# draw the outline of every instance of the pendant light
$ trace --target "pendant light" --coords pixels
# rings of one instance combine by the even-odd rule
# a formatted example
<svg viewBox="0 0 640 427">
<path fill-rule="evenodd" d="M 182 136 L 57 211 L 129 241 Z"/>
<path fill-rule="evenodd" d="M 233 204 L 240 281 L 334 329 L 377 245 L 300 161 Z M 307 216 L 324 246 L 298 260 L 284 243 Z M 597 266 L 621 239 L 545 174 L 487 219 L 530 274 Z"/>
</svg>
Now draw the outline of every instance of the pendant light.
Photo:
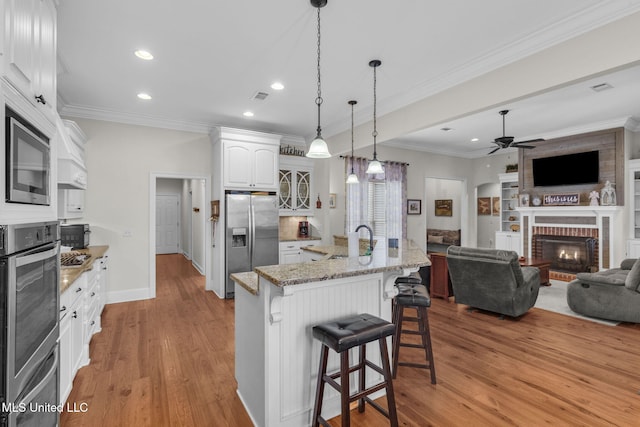
<svg viewBox="0 0 640 427">
<path fill-rule="evenodd" d="M 312 142 L 306 155 L 306 157 L 313 158 L 329 158 L 331 156 L 326 143 L 322 137 L 321 132 L 320 120 L 321 106 L 323 100 L 321 96 L 321 86 L 320 63 L 320 43 L 321 39 L 320 22 L 320 9 L 327 4 L 327 0 L 310 0 L 312 6 L 317 7 L 317 97 L 315 101 L 317 106 L 318 116 L 317 134 L 315 138 Z"/>
<path fill-rule="evenodd" d="M 377 81 L 376 72 L 377 67 L 381 65 L 381 60 L 371 60 L 368 65 L 373 68 L 374 74 L 374 90 L 373 119 L 374 129 L 372 133 L 373 139 L 373 145 L 374 149 L 373 154 L 373 159 L 369 163 L 368 168 L 366 172 L 368 174 L 380 174 L 385 172 L 380 161 L 377 160 L 376 144 L 377 132 L 377 128 L 376 105 L 377 101 L 376 94 L 376 85 Z"/>
<path fill-rule="evenodd" d="M 354 113 L 353 114 L 354 105 L 358 103 L 354 99 L 347 102 L 351 107 L 351 173 L 348 177 L 346 181 L 347 184 L 358 184 L 359 180 L 357 176 L 354 172 L 354 117 L 353 119 Z"/>
</svg>

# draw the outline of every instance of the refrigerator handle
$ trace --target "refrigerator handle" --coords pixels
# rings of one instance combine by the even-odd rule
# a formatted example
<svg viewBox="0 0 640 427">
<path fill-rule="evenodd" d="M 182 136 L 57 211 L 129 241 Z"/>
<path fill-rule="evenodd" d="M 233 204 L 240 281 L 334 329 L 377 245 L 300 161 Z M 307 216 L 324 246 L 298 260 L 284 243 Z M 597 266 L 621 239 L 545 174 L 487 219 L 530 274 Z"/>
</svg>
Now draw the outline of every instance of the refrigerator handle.
<svg viewBox="0 0 640 427">
<path fill-rule="evenodd" d="M 248 239 L 249 251 L 249 256 L 250 266 L 253 267 L 254 250 L 255 236 L 255 231 L 254 208 L 253 203 L 249 203 L 249 215 L 248 213 L 249 220 L 249 229 L 248 233 L 249 233 Z"/>
</svg>

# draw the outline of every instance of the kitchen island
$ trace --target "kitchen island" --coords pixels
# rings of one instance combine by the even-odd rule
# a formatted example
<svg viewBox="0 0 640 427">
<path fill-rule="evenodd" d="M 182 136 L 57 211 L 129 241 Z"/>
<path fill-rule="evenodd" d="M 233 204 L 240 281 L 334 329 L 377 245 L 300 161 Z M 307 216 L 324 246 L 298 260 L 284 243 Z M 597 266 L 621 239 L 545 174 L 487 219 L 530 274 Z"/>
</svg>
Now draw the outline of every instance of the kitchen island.
<svg viewBox="0 0 640 427">
<path fill-rule="evenodd" d="M 235 296 L 235 371 L 238 384 L 238 393 L 255 425 L 267 427 L 297 427 L 310 425 L 319 363 L 320 344 L 313 339 L 311 329 L 316 324 L 346 316 L 365 312 L 391 321 L 391 299 L 396 295 L 395 278 L 407 275 L 430 263 L 423 250 L 412 241 L 404 240 L 398 249 L 388 250 L 385 245 L 378 243 L 371 256 L 343 257 L 343 248 L 330 246 L 314 246 L 314 251 L 324 251 L 326 259 L 313 262 L 257 267 L 254 272 L 238 273 L 230 275 L 238 286 Z M 322 414 L 328 419 L 340 413 L 339 394 L 327 387 Z M 339 358 L 330 351 L 329 370 L 336 370 L 339 364 Z M 379 375 L 369 369 L 366 380 L 370 384 L 380 380 Z M 377 347 L 369 353 L 373 362 L 380 362 Z"/>
</svg>

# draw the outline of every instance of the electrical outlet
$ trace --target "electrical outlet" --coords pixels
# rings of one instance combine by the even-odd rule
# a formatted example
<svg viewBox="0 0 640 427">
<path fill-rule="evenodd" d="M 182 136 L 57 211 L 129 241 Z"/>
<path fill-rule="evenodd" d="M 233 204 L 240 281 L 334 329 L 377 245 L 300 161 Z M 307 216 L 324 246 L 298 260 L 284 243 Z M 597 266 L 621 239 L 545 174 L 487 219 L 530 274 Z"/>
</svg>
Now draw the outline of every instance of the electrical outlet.
<svg viewBox="0 0 640 427">
<path fill-rule="evenodd" d="M 122 236 L 125 237 L 132 237 L 132 231 L 128 230 L 124 230 Z"/>
</svg>

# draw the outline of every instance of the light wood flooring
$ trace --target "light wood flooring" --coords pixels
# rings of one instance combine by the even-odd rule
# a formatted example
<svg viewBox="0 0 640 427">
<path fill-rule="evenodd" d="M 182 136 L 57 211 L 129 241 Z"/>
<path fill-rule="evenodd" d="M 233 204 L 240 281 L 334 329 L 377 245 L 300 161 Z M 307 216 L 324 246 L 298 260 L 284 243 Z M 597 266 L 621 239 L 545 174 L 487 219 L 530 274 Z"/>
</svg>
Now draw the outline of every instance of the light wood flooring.
<svg viewBox="0 0 640 427">
<path fill-rule="evenodd" d="M 640 328 L 636 325 L 607 326 L 534 308 L 521 318 L 500 320 L 495 314 L 477 311 L 470 313 L 462 306 L 436 298 L 429 311 L 438 384 L 431 385 L 426 370 L 400 367 L 394 383 L 400 426 L 640 426 Z M 234 365 L 234 302 L 204 291 L 204 280 L 181 254 L 157 256 L 157 299 L 107 305 L 102 317 L 102 332 L 94 336 L 91 343 L 91 364 L 81 369 L 76 377 L 68 404 L 87 404 L 88 413 L 62 413 L 62 427 L 133 426 L 250 426 L 251 422 L 235 392 Z M 352 412 L 353 427 L 386 427 L 389 422 L 371 407 L 363 414 Z M 419 359 L 419 350 L 402 348 L 403 359 Z M 332 419 L 332 425 L 339 426 L 339 419 Z"/>
</svg>

